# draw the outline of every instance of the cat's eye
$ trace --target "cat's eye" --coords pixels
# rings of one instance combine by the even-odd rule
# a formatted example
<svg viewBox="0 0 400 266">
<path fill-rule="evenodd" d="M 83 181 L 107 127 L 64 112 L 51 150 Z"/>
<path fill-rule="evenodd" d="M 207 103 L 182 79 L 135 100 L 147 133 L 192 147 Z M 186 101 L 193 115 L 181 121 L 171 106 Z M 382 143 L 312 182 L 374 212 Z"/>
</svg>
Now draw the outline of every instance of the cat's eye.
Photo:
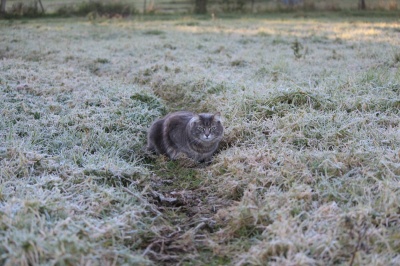
<svg viewBox="0 0 400 266">
<path fill-rule="evenodd" d="M 205 128 L 199 126 L 199 127 L 196 128 L 200 131 L 205 131 Z"/>
<path fill-rule="evenodd" d="M 214 125 L 212 128 L 211 126 L 211 131 L 215 131 L 216 129 L 216 127 Z"/>
</svg>

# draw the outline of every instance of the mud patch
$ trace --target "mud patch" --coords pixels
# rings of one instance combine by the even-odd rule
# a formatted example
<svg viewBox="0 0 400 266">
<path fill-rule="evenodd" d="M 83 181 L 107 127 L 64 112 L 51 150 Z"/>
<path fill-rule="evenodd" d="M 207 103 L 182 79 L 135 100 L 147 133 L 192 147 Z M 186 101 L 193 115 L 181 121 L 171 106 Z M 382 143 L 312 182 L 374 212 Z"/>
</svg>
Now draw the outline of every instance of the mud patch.
<svg viewBox="0 0 400 266">
<path fill-rule="evenodd" d="M 164 221 L 162 225 L 157 228 L 157 232 L 144 243 L 145 247 L 145 255 L 149 256 L 152 260 L 168 265 L 172 265 L 197 258 L 208 261 L 212 257 L 206 258 L 203 257 L 204 252 L 211 252 L 207 247 L 206 239 L 219 228 L 214 218 L 217 211 L 232 204 L 231 200 L 226 199 L 219 197 L 209 187 L 204 185 L 205 180 L 201 177 L 200 172 L 203 168 L 189 168 L 182 166 L 176 161 L 167 161 L 165 158 L 161 157 L 154 162 L 152 170 L 154 174 L 150 178 L 150 182 L 143 190 L 144 194 L 150 203 L 152 203 L 160 213 Z"/>
</svg>

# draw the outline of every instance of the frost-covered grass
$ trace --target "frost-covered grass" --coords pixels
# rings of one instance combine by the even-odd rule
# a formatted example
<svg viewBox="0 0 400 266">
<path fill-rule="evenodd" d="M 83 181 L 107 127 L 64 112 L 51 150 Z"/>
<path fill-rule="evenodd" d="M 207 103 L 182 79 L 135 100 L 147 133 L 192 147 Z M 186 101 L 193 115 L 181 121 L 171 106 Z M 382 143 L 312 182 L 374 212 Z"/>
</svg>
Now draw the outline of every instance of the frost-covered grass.
<svg viewBox="0 0 400 266">
<path fill-rule="evenodd" d="M 188 17 L 164 20 L 105 20 L 63 19 L 0 21 L 0 265 L 145 265 L 149 264 L 230 265 L 400 265 L 400 69 L 400 23 L 398 18 L 311 17 L 306 19 L 287 14 L 269 17 L 204 20 Z M 161 157 L 147 159 L 142 152 L 147 128 L 155 118 L 178 109 L 197 111 L 220 111 L 224 117 L 226 134 L 212 165 L 189 168 Z"/>
</svg>

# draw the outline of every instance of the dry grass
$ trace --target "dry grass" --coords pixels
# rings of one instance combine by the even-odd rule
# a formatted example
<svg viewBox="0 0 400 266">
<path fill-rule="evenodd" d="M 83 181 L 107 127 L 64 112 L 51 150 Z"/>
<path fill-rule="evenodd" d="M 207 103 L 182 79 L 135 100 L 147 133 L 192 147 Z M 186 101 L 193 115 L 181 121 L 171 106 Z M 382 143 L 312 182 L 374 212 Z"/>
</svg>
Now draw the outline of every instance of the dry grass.
<svg viewBox="0 0 400 266">
<path fill-rule="evenodd" d="M 347 18 L 294 18 L 288 14 L 278 17 L 199 20 L 190 17 L 153 21 L 129 20 L 45 20 L 1 21 L 0 60 L 0 205 L 0 265 L 136 265 L 159 264 L 212 265 L 396 265 L 400 263 L 400 179 L 400 76 L 398 54 L 400 45 L 398 20 L 383 17 L 367 19 Z M 178 162 L 170 162 L 163 158 L 145 158 L 141 151 L 149 123 L 167 112 L 180 109 L 199 111 L 219 111 L 225 116 L 226 134 L 220 150 L 211 165 L 188 168 Z"/>
</svg>

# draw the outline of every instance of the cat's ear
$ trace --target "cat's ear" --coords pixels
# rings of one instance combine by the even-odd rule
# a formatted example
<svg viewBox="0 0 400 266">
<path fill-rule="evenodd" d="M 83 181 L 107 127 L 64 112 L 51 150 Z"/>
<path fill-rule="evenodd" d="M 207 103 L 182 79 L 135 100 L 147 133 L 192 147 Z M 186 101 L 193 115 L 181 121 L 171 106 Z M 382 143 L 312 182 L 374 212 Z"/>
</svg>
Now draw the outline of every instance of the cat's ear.
<svg viewBox="0 0 400 266">
<path fill-rule="evenodd" d="M 190 124 L 192 124 L 196 122 L 199 122 L 200 120 L 200 116 L 196 114 L 196 115 L 193 116 L 190 120 Z"/>
<path fill-rule="evenodd" d="M 215 120 L 215 121 L 220 122 L 221 122 L 221 114 L 222 113 L 218 112 L 213 115 L 213 116 Z"/>
</svg>

